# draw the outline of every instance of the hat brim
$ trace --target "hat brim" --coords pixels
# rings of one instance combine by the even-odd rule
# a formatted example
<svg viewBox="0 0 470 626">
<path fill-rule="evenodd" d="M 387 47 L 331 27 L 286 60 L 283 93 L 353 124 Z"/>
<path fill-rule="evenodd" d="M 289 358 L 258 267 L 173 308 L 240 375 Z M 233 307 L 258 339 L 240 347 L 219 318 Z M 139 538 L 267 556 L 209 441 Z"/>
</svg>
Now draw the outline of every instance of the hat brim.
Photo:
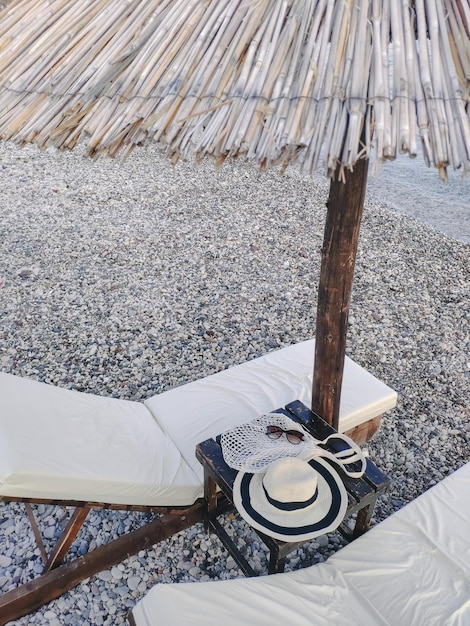
<svg viewBox="0 0 470 626">
<path fill-rule="evenodd" d="M 309 540 L 336 529 L 342 521 L 346 513 L 348 502 L 347 492 L 340 477 L 334 468 L 326 461 L 318 457 L 313 457 L 306 460 L 317 473 L 318 483 L 318 494 L 315 502 L 307 507 L 298 510 L 288 511 L 278 508 L 268 501 L 262 482 L 264 473 L 257 473 L 239 472 L 235 478 L 233 490 L 233 501 L 240 515 L 254 528 L 274 538 L 288 542 L 304 541 Z"/>
</svg>

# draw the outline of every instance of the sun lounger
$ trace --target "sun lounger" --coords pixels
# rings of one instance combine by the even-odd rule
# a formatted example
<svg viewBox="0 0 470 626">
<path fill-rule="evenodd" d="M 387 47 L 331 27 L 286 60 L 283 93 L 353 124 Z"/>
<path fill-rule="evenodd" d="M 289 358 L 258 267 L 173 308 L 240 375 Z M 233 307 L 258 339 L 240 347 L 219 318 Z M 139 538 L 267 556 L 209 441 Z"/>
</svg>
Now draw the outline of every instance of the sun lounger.
<svg viewBox="0 0 470 626">
<path fill-rule="evenodd" d="M 199 478 L 203 478 L 202 469 L 195 457 L 195 445 L 237 425 L 242 424 L 296 399 L 310 407 L 313 371 L 314 340 L 308 340 L 270 353 L 261 357 L 196 381 L 154 396 L 144 402 L 160 426 L 176 444 L 184 459 Z M 382 414 L 396 406 L 397 400 L 396 392 L 349 358 L 346 357 L 340 409 L 339 431 L 350 433 L 371 421 L 379 419 Z"/>
<path fill-rule="evenodd" d="M 470 624 L 470 462 L 424 494 L 322 563 L 298 571 L 253 578 L 198 583 L 158 584 L 132 610 L 129 622 L 134 626 L 162 626 L 177 624 L 181 626 L 238 626 L 243 623 L 252 626 L 313 626 L 352 626 L 404 626 L 465 626 Z"/>
<path fill-rule="evenodd" d="M 274 352 L 202 379 L 159 394 L 142 403 L 102 397 L 63 389 L 0 372 L 0 501 L 24 501 L 49 575 L 37 583 L 37 601 L 42 603 L 60 594 L 55 589 L 53 570 L 61 563 L 92 508 L 109 508 L 164 513 L 163 523 L 152 522 L 151 534 L 138 533 L 129 538 L 136 552 L 202 519 L 203 471 L 195 456 L 196 444 L 228 428 L 247 421 L 295 399 L 310 403 L 314 348 L 314 341 L 310 340 Z M 395 392 L 351 360 L 346 359 L 340 417 L 340 430 L 349 431 L 380 418 L 381 414 L 395 406 L 397 397 Z M 48 503 L 77 507 L 51 554 L 46 554 L 30 503 Z M 69 588 L 80 580 L 125 558 L 131 548 L 122 541 L 119 549 L 100 548 L 81 558 L 81 570 L 74 569 Z M 61 566 L 61 589 L 63 593 L 68 564 Z M 0 597 L 0 612 L 8 598 L 8 593 Z M 50 596 L 45 599 L 43 587 L 47 579 Z"/>
<path fill-rule="evenodd" d="M 314 343 L 310 340 L 283 349 L 152 397 L 143 403 L 121 400 L 67 390 L 0 372 L 0 393 L 2 400 L 0 419 L 0 497 L 5 500 L 35 499 L 43 501 L 90 502 L 125 505 L 164 506 L 191 505 L 202 493 L 202 472 L 194 453 L 196 444 L 229 428 L 247 421 L 295 399 L 310 404 Z M 348 431 L 394 407 L 398 398 L 395 392 L 350 359 L 346 359 L 340 417 L 340 431 Z"/>
</svg>

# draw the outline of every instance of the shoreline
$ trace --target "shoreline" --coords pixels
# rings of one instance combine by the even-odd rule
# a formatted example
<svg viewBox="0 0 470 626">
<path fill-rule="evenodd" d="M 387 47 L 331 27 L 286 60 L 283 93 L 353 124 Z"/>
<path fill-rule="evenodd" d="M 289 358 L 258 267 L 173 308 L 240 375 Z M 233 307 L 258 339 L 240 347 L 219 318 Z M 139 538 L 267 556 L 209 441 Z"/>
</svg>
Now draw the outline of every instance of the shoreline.
<svg viewBox="0 0 470 626">
<path fill-rule="evenodd" d="M 155 148 L 137 151 L 125 161 L 88 160 L 73 152 L 65 154 L 0 144 L 1 164 L 0 311 L 0 370 L 87 392 L 139 400 L 313 335 L 327 185 L 289 170 L 284 176 L 259 172 L 238 161 L 217 171 L 210 162 L 195 167 L 182 163 L 173 168 Z M 367 447 L 372 458 L 392 479 L 391 493 L 379 502 L 373 522 L 379 522 L 468 460 L 470 433 L 467 397 L 470 368 L 468 297 L 470 245 L 449 238 L 371 198 L 366 198 L 349 320 L 347 355 L 399 392 L 399 406 L 385 415 L 380 431 Z M 17 621 L 18 626 L 71 624 L 92 626 L 124 624 L 128 610 L 156 583 L 241 576 L 218 541 L 198 525 L 92 578 L 32 615 Z M 40 563 L 21 505 L 0 505 L 0 591 L 5 591 L 31 578 Z M 76 545 L 77 554 L 108 536 L 98 532 L 103 521 L 112 535 L 142 524 L 142 516 L 105 511 L 93 515 Z M 287 567 L 304 567 L 342 547 L 337 533 L 310 543 L 294 553 Z M 255 536 L 236 518 L 230 521 L 234 533 L 246 538 L 252 561 L 262 569 L 264 551 Z M 39 510 L 43 522 L 58 528 L 61 514 L 45 506 Z"/>
<path fill-rule="evenodd" d="M 444 183 L 440 180 L 436 169 L 426 167 L 423 158 L 412 159 L 405 155 L 399 155 L 395 161 L 384 164 L 381 175 L 374 175 L 372 166 L 368 179 L 368 193 L 375 198 L 382 201 L 390 207 L 432 227 L 436 231 L 461 242 L 470 244 L 470 219 L 468 207 L 468 199 L 470 195 L 470 177 L 463 178 L 461 171 L 448 170 L 448 182 Z"/>
</svg>

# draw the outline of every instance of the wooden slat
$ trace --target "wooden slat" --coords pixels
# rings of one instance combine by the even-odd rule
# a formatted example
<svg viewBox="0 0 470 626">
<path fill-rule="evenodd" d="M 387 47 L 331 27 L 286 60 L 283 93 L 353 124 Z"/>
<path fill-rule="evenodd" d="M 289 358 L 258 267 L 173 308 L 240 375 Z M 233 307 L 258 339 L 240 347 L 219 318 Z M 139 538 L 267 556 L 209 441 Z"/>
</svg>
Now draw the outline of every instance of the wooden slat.
<svg viewBox="0 0 470 626">
<path fill-rule="evenodd" d="M 37 504 L 50 504 L 55 506 L 68 507 L 78 507 L 101 510 L 101 509 L 138 512 L 161 514 L 184 512 L 188 507 L 187 505 L 170 507 L 164 506 L 157 506 L 126 504 L 119 504 L 90 501 L 44 498 L 33 498 L 2 496 L 0 495 L 0 502 L 7 502 Z"/>
<path fill-rule="evenodd" d="M 0 596 L 0 626 L 4 626 L 7 622 L 15 620 L 36 610 L 69 590 L 83 580 L 120 562 L 132 555 L 170 537 L 176 533 L 202 521 L 205 508 L 202 500 L 182 511 L 178 515 L 168 514 L 142 527 L 108 543 L 71 562 L 66 563 L 11 591 L 7 592 Z"/>
</svg>

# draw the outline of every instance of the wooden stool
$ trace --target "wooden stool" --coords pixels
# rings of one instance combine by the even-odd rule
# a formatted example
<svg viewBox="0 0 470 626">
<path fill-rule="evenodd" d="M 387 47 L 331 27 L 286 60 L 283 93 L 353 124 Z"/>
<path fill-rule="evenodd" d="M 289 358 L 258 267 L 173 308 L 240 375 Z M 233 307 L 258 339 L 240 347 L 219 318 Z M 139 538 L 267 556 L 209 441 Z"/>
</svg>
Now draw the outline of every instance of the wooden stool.
<svg viewBox="0 0 470 626">
<path fill-rule="evenodd" d="M 255 572 L 237 548 L 217 518 L 221 514 L 233 509 L 233 486 L 237 471 L 229 467 L 224 461 L 221 447 L 217 439 L 209 439 L 196 446 L 196 457 L 204 467 L 204 495 L 207 506 L 206 525 L 215 532 L 245 575 L 256 576 Z M 350 478 L 335 466 L 344 482 L 348 496 L 348 506 L 345 519 L 357 513 L 353 530 L 343 521 L 338 530 L 349 541 L 364 533 L 368 528 L 378 497 L 386 492 L 390 484 L 388 477 L 383 474 L 370 459 L 367 459 L 366 471 L 360 479 Z M 305 427 L 313 437 L 321 441 L 337 432 L 298 400 L 277 411 L 284 413 Z M 270 550 L 268 574 L 284 571 L 286 555 L 305 543 L 305 541 L 289 543 L 270 537 L 259 531 L 255 531 Z M 348 446 L 343 441 L 333 439 L 327 449 L 333 452 L 338 452 Z"/>
</svg>

